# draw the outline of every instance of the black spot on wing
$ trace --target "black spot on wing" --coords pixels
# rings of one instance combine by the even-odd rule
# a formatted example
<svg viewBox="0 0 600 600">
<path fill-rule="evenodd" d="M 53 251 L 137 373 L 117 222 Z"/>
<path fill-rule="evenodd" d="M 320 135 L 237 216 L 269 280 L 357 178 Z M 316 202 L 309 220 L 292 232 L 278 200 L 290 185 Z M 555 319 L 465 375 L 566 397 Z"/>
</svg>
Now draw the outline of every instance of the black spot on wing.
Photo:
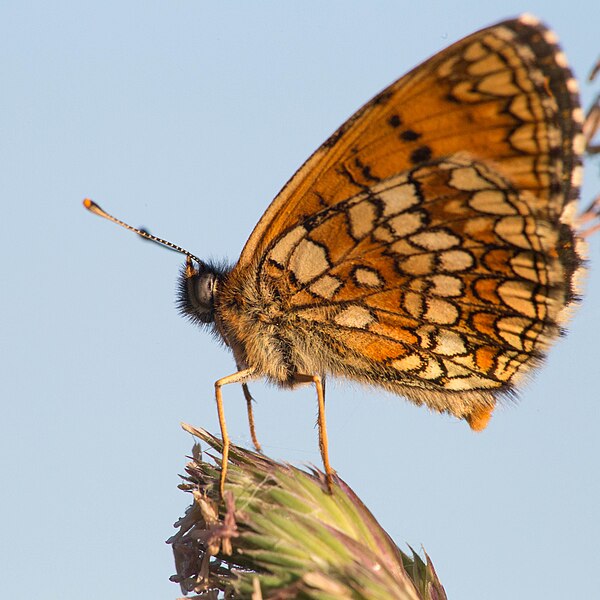
<svg viewBox="0 0 600 600">
<path fill-rule="evenodd" d="M 425 146 L 421 146 L 413 151 L 410 156 L 410 160 L 415 164 L 426 162 L 430 160 L 432 156 L 432 151 L 429 146 L 423 145 Z"/>
<path fill-rule="evenodd" d="M 415 141 L 419 139 L 419 138 L 423 135 L 410 129 L 406 129 L 408 130 L 405 130 L 399 134 L 400 139 L 404 141 Z"/>
</svg>

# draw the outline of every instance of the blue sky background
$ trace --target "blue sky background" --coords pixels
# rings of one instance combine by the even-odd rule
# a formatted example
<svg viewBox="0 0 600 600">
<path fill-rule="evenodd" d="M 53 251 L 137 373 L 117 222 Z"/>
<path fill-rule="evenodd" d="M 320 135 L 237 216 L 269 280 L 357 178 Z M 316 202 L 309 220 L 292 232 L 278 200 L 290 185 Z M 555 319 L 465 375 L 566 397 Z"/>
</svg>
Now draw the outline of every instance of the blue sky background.
<svg viewBox="0 0 600 600">
<path fill-rule="evenodd" d="M 540 16 L 556 30 L 576 74 L 584 79 L 599 52 L 597 1 L 467 2 L 169 2 L 33 2 L 4 0 L 0 5 L 0 138 L 2 274 L 1 321 L 0 516 L 0 598 L 176 598 L 180 590 L 167 579 L 174 571 L 170 548 L 164 542 L 190 499 L 176 488 L 193 440 L 179 428 L 181 420 L 218 432 L 212 381 L 235 370 L 231 357 L 209 336 L 191 327 L 173 308 L 180 259 L 84 212 L 80 200 L 88 195 L 119 217 L 185 247 L 201 257 L 235 260 L 258 218 L 287 179 L 328 135 L 376 92 L 433 53 L 474 30 L 526 10 Z M 584 303 L 535 380 L 522 391 L 520 404 L 499 409 L 484 434 L 472 434 L 464 423 L 417 408 L 397 397 L 343 383 L 328 385 L 328 415 L 332 463 L 398 543 L 426 548 L 451 599 L 590 598 L 600 587 L 598 342 L 600 338 L 600 238 L 590 248 L 591 266 Z M 255 383 L 257 430 L 268 455 L 297 463 L 320 463 L 315 423 L 316 401 L 310 388 L 290 393 Z M 225 390 L 227 420 L 235 442 L 249 444 L 242 393 L 233 386 Z M 582 197 L 587 201 L 600 189 L 599 162 L 588 168 Z M 584 105 L 589 104 L 595 88 L 583 84 Z"/>
</svg>

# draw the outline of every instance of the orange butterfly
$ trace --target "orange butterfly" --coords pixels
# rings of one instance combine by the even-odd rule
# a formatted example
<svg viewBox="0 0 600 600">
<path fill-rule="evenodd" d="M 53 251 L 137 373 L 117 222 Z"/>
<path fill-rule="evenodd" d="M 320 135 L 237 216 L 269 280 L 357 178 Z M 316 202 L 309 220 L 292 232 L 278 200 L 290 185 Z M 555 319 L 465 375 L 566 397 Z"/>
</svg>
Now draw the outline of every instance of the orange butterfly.
<svg viewBox="0 0 600 600">
<path fill-rule="evenodd" d="M 569 306 L 576 300 L 574 279 L 582 264 L 579 240 L 572 224 L 581 176 L 582 116 L 575 83 L 552 33 L 528 15 L 481 30 L 438 53 L 376 96 L 335 132 L 296 173 L 264 213 L 233 268 L 221 269 L 202 261 L 181 248 L 138 230 L 133 231 L 188 255 L 180 282 L 179 309 L 194 322 L 211 327 L 233 351 L 238 371 L 214 383 L 224 448 L 220 492 L 224 490 L 229 444 L 220 388 L 228 383 L 243 383 L 252 434 L 256 444 L 247 381 L 262 377 L 287 388 L 311 381 L 318 392 L 320 449 L 330 488 L 333 474 L 328 457 L 324 402 L 324 379 L 328 374 L 379 386 L 432 409 L 465 419 L 475 431 L 485 428 L 499 396 L 510 394 L 526 372 L 538 365 L 560 330 Z M 124 226 L 88 199 L 85 207 Z"/>
</svg>

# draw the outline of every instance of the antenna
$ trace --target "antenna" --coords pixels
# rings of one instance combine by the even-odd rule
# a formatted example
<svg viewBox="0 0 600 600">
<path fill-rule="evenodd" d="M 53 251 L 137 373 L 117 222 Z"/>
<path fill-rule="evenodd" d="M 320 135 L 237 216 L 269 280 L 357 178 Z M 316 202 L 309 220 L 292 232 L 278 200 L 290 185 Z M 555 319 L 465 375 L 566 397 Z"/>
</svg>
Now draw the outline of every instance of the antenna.
<svg viewBox="0 0 600 600">
<path fill-rule="evenodd" d="M 126 229 L 135 233 L 144 239 L 152 242 L 182 254 L 193 260 L 200 266 L 205 264 L 201 260 L 183 248 L 163 239 L 157 237 L 142 229 L 135 228 L 111 215 L 105 211 L 97 204 L 90 199 L 86 198 L 83 202 L 84 207 L 91 212 L 116 224 Z"/>
</svg>

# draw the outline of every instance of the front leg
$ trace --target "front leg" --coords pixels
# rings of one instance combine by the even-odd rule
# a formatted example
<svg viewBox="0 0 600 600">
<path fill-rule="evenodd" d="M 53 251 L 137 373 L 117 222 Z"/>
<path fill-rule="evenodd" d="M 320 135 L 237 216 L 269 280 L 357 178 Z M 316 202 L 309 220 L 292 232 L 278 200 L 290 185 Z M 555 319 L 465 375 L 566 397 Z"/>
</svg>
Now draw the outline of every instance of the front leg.
<svg viewBox="0 0 600 600">
<path fill-rule="evenodd" d="M 222 438 L 223 447 L 222 452 L 222 462 L 220 478 L 219 490 L 221 498 L 224 498 L 224 488 L 227 470 L 230 442 L 227 430 L 223 406 L 221 388 L 225 385 L 235 383 L 242 383 L 257 377 L 254 369 L 250 368 L 239 371 L 220 379 L 215 382 L 215 393 L 218 415 Z"/>
</svg>

